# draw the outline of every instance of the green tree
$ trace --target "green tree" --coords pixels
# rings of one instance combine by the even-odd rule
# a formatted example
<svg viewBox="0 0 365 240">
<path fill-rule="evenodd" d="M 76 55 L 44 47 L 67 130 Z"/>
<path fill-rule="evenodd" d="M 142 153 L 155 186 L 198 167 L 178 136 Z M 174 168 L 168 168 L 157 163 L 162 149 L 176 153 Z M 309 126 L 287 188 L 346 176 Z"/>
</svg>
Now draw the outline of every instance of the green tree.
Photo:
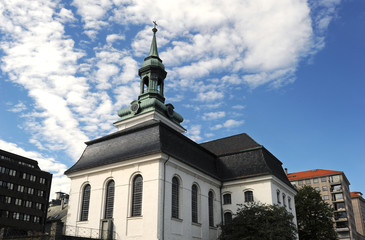
<svg viewBox="0 0 365 240">
<path fill-rule="evenodd" d="M 284 208 L 277 205 L 269 205 L 253 202 L 253 203 L 241 205 L 231 223 L 222 226 L 222 231 L 220 236 L 220 240 L 289 240 L 296 239 L 296 227 L 293 221 L 293 215 Z"/>
<path fill-rule="evenodd" d="M 299 191 L 295 197 L 296 213 L 297 217 L 299 240 L 337 240 L 337 234 L 334 229 L 333 222 L 333 210 L 330 205 L 325 202 L 321 197 L 320 193 L 310 186 L 303 186 Z"/>
</svg>

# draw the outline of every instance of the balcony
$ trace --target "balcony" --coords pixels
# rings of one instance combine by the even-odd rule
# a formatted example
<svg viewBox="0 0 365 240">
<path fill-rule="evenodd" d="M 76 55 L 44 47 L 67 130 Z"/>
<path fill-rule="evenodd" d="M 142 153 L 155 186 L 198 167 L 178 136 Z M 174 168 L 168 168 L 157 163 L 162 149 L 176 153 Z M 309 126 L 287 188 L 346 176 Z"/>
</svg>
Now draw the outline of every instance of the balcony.
<svg viewBox="0 0 365 240">
<path fill-rule="evenodd" d="M 69 237 L 75 237 L 93 239 L 105 239 L 112 240 L 116 239 L 116 235 L 115 231 L 97 229 L 82 227 L 66 225 L 64 225 L 63 230 L 63 235 Z"/>
</svg>

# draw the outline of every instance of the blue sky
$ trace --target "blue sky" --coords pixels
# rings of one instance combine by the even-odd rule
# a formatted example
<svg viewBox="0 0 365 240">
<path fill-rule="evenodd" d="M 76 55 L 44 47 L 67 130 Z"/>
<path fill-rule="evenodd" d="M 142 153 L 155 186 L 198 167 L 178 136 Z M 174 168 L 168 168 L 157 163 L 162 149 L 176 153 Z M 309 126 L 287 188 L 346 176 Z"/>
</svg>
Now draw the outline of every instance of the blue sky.
<svg viewBox="0 0 365 240">
<path fill-rule="evenodd" d="M 52 191 L 68 191 L 69 181 L 63 174 L 80 156 L 85 147 L 84 142 L 116 131 L 112 123 L 118 120 L 117 111 L 137 98 L 139 90 L 138 69 L 148 52 L 152 37 L 153 19 L 158 23 L 157 41 L 160 55 L 168 73 L 165 83 L 166 98 L 184 118 L 183 126 L 187 129 L 187 136 L 198 142 L 202 142 L 245 132 L 270 151 L 292 172 L 319 168 L 344 171 L 351 183 L 351 190 L 365 192 L 362 175 L 365 169 L 363 154 L 365 147 L 365 102 L 364 97 L 365 81 L 365 2 L 361 0 L 324 0 L 318 1 L 290 0 L 270 1 L 266 0 L 194 1 L 178 1 L 156 0 L 152 1 L 90 0 L 56 1 L 40 0 L 24 1 L 6 0 L 0 2 L 0 148 L 38 160 L 41 168 L 54 174 Z"/>
</svg>

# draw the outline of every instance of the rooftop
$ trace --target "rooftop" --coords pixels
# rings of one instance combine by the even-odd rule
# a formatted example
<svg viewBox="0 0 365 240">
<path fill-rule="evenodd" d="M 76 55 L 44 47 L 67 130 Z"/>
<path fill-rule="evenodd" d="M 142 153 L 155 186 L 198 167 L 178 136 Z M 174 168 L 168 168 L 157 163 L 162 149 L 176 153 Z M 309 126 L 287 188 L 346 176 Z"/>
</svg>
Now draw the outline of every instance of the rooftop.
<svg viewBox="0 0 365 240">
<path fill-rule="evenodd" d="M 310 170 L 306 171 L 291 173 L 287 174 L 287 176 L 290 181 L 295 180 L 305 179 L 317 177 L 326 176 L 331 175 L 340 174 L 344 173 L 342 171 L 338 171 L 321 169 L 313 169 L 315 170 Z"/>
</svg>

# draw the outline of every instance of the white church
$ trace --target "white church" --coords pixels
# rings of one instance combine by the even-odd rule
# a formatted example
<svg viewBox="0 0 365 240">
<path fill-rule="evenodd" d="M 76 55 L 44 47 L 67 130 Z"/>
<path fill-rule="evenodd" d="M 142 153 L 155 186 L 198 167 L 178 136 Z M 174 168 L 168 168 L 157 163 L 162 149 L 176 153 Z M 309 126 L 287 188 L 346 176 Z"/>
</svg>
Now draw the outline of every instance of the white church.
<svg viewBox="0 0 365 240">
<path fill-rule="evenodd" d="M 139 99 L 134 101 L 129 106 L 118 111 L 120 120 L 113 124 L 119 129 L 115 133 L 87 142 L 87 146 L 79 160 L 64 173 L 71 179 L 69 207 L 66 225 L 84 229 L 96 229 L 102 239 L 165 240 L 200 239 L 207 240 L 217 239 L 220 233 L 219 226 L 232 220 L 239 204 L 255 201 L 270 204 L 279 204 L 296 216 L 294 198 L 296 191 L 289 182 L 279 160 L 264 147 L 256 142 L 245 133 L 199 144 L 184 135 L 185 129 L 179 124 L 184 120 L 174 109 L 173 104 L 165 104 L 164 91 L 164 81 L 167 74 L 158 53 L 156 39 L 157 28 L 153 28 L 153 38 L 149 55 L 145 59 L 138 73 L 141 79 Z M 79 231 L 78 236 L 88 237 L 89 231 Z M 66 228 L 66 233 L 72 229 Z"/>
</svg>

